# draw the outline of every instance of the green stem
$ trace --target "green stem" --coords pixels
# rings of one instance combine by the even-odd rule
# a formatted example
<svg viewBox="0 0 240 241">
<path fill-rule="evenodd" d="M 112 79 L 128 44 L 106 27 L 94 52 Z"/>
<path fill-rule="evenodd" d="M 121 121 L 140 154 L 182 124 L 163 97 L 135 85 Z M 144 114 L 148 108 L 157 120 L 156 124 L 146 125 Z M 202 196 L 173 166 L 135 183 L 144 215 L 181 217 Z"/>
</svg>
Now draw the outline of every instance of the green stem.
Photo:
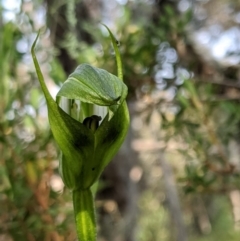
<svg viewBox="0 0 240 241">
<path fill-rule="evenodd" d="M 94 206 L 94 202 L 92 193 L 90 189 L 85 189 L 83 190 L 74 190 L 73 193 L 73 204 L 74 208 L 75 218 L 77 229 L 77 233 L 79 241 L 96 241 L 96 223 Z"/>
</svg>

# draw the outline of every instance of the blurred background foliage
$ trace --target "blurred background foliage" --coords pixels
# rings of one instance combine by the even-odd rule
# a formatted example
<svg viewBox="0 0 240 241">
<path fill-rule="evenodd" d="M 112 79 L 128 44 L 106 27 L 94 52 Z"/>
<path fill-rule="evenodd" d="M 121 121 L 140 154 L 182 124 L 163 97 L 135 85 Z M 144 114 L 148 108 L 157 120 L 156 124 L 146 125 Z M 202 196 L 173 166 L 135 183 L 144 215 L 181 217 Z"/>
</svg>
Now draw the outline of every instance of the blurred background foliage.
<svg viewBox="0 0 240 241">
<path fill-rule="evenodd" d="M 96 203 L 98 216 L 99 240 L 120 241 L 187 241 L 240 240 L 240 141 L 239 137 L 240 123 L 240 33 L 239 29 L 240 17 L 240 2 L 233 0 L 206 0 L 202 1 L 178 0 L 120 0 L 112 1 L 100 0 L 40 1 L 0 0 L 0 7 L 0 208 L 0 240 L 49 241 L 76 240 L 70 192 L 65 189 L 58 172 L 58 164 L 59 152 L 52 137 L 47 118 L 46 105 L 35 74 L 29 50 L 38 30 L 43 29 L 37 48 L 37 53 L 47 84 L 54 96 L 68 75 L 80 64 L 86 62 L 98 67 L 106 69 L 112 73 L 116 73 L 115 61 L 107 32 L 99 23 L 106 23 L 120 42 L 120 47 L 124 69 L 124 79 L 129 88 L 128 104 L 131 116 L 131 127 L 126 141 L 119 153 L 103 174 L 99 187 Z"/>
</svg>

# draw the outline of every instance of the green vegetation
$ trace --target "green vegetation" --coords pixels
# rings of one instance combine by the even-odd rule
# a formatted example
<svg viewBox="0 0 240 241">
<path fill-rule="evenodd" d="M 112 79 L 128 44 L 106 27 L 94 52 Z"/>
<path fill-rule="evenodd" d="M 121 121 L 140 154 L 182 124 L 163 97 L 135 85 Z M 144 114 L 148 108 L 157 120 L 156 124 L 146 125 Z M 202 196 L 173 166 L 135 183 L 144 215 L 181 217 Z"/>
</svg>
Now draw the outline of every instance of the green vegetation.
<svg viewBox="0 0 240 241">
<path fill-rule="evenodd" d="M 237 28 L 240 5 L 237 1 L 186 1 L 112 1 L 107 4 L 103 0 L 99 6 L 93 1 L 71 1 L 66 3 L 54 1 L 22 1 L 19 7 L 9 10 L 6 1 L 0 1 L 0 205 L 0 240 L 38 241 L 71 241 L 77 239 L 72 200 L 72 191 L 90 187 L 94 193 L 96 210 L 97 240 L 186 241 L 239 240 L 240 161 L 239 140 L 240 120 L 239 101 L 240 97 L 238 56 L 240 50 L 232 44 L 230 49 L 218 48 L 222 36 L 230 40 L 234 38 L 230 32 Z M 114 147 L 109 136 L 98 148 L 99 166 L 91 172 L 95 165 L 93 139 L 97 134 L 99 143 L 106 134 L 107 123 L 122 130 L 121 137 Z M 97 86 L 91 86 L 101 97 L 96 100 L 94 95 L 89 98 L 85 96 L 86 81 L 93 72 L 100 77 L 103 88 L 99 90 Z M 35 50 L 39 64 L 40 86 L 31 57 L 30 50 L 37 33 L 41 27 L 41 34 Z M 84 153 L 72 147 L 70 141 L 79 139 L 89 144 Z M 105 22 L 120 42 L 113 42 L 112 48 L 108 32 L 99 22 Z M 126 134 L 128 119 L 125 105 L 129 106 L 131 125 L 122 148 L 116 153 Z M 123 64 L 121 74 L 116 66 L 116 44 L 120 51 Z M 121 111 L 125 113 L 124 120 L 117 114 Z M 79 64 L 82 68 L 80 74 L 76 68 Z M 98 185 L 91 186 L 100 177 Z M 62 143 L 63 133 L 68 136 Z M 114 82 L 109 90 L 109 80 Z M 80 161 L 72 163 L 77 156 Z M 71 173 L 64 172 L 72 167 Z M 70 86 L 73 78 L 75 86 Z M 117 102 L 116 107 L 108 107 Z M 59 160 L 62 166 L 59 173 Z M 92 105 L 102 105 L 96 108 Z"/>
</svg>

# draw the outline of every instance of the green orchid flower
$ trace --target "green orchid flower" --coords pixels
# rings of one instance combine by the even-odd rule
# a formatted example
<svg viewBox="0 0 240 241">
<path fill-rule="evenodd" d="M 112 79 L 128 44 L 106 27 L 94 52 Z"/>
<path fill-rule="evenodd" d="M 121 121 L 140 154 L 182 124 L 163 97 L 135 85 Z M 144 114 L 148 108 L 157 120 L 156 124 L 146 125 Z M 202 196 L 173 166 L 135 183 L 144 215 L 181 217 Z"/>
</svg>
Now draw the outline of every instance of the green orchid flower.
<svg viewBox="0 0 240 241">
<path fill-rule="evenodd" d="M 62 152 L 62 156 L 60 162 L 60 171 L 64 184 L 73 191 L 73 200 L 78 236 L 81 241 L 91 241 L 96 239 L 96 226 L 94 209 L 92 193 L 90 188 L 98 179 L 105 167 L 109 163 L 120 147 L 127 133 L 129 125 L 129 115 L 127 105 L 125 100 L 127 95 L 127 87 L 122 80 L 122 70 L 120 56 L 115 39 L 110 30 L 105 26 L 109 32 L 114 48 L 116 55 L 118 70 L 118 77 L 102 69 L 94 67 L 88 64 L 80 64 L 64 83 L 57 95 L 57 102 L 52 98 L 47 88 L 39 65 L 34 50 L 39 34 L 36 38 L 32 46 L 31 52 L 39 81 L 47 102 L 49 122 L 54 138 Z M 62 109 L 59 104 L 62 97 L 80 102 L 81 116 L 80 121 L 76 120 Z M 89 111 L 95 105 L 107 108 L 107 115 L 102 119 Z"/>
</svg>

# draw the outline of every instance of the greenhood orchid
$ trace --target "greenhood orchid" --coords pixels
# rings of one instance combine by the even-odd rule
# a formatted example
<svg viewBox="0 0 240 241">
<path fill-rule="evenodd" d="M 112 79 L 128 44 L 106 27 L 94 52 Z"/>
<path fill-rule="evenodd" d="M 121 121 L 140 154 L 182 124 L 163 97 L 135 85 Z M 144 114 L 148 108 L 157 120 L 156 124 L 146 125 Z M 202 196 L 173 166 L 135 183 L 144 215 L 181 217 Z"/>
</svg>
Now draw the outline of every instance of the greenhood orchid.
<svg viewBox="0 0 240 241">
<path fill-rule="evenodd" d="M 126 102 L 127 90 L 127 86 L 123 83 L 120 57 L 116 42 L 110 30 L 107 28 L 109 32 L 114 48 L 116 55 L 118 70 L 118 77 L 102 69 L 94 67 L 88 64 L 81 64 L 76 69 L 68 78 L 64 83 L 57 95 L 57 102 L 52 98 L 47 88 L 34 51 L 38 36 L 33 43 L 31 51 L 39 81 L 47 102 L 49 122 L 55 140 L 61 150 L 62 154 L 60 162 L 60 171 L 64 184 L 73 191 L 73 199 L 79 239 L 91 241 L 95 239 L 95 225 L 94 210 L 91 206 L 93 202 L 90 188 L 97 180 L 106 166 L 111 160 L 120 147 L 127 133 L 129 125 L 129 115 Z M 75 119 L 64 111 L 59 104 L 62 97 L 71 100 L 79 101 L 82 115 L 79 121 Z M 107 108 L 107 114 L 103 119 L 97 115 L 88 111 L 91 106 L 91 108 L 95 105 Z M 86 216 L 81 217 L 83 209 Z"/>
</svg>

